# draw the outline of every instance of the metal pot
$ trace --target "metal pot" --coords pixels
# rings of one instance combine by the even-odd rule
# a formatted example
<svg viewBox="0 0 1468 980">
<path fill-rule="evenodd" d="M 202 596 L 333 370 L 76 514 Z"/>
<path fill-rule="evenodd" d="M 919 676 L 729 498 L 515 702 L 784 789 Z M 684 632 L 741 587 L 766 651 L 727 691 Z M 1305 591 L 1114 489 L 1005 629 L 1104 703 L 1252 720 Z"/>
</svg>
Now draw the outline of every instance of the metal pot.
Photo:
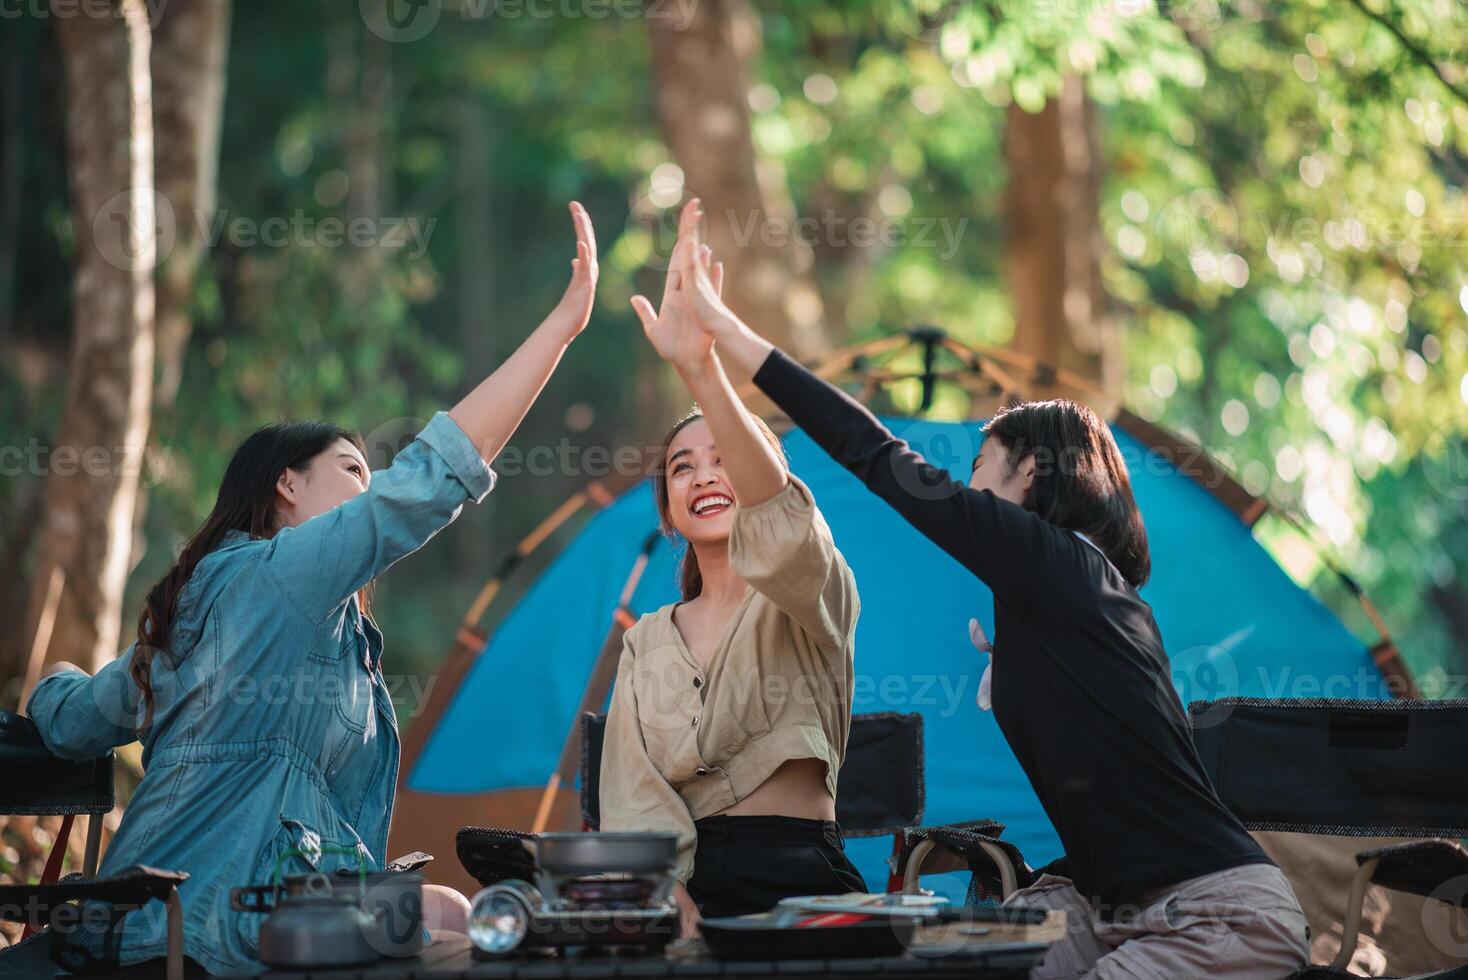
<svg viewBox="0 0 1468 980">
<path fill-rule="evenodd" d="M 675 867 L 677 856 L 677 835 L 670 833 L 638 832 L 546 833 L 526 842 L 533 849 L 539 870 L 555 877 L 576 877 L 607 874 L 650 875 L 671 873 Z"/>
<path fill-rule="evenodd" d="M 341 892 L 316 895 L 286 896 L 261 926 L 259 934 L 259 953 L 262 963 L 275 968 L 305 968 L 357 966 L 377 961 L 379 955 L 370 938 L 377 926 L 375 917 L 362 909 L 356 895 Z"/>
<path fill-rule="evenodd" d="M 333 874 L 317 873 L 287 875 L 279 885 L 232 889 L 232 908 L 238 911 L 269 913 L 294 900 L 334 897 L 348 899 L 371 917 L 366 939 L 377 955 L 399 958 L 416 956 L 424 947 L 422 886 L 425 880 L 420 873 L 408 871 L 382 871 L 362 873 L 342 870 Z"/>
</svg>

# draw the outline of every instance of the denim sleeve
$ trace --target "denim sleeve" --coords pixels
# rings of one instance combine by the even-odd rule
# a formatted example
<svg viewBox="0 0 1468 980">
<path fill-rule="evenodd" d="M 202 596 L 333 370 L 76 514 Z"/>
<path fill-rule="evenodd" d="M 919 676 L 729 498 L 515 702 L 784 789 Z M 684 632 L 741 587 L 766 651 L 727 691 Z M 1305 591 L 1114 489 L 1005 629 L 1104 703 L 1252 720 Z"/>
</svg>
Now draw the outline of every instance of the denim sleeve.
<svg viewBox="0 0 1468 980">
<path fill-rule="evenodd" d="M 480 502 L 492 489 L 496 477 L 469 438 L 446 413 L 437 413 L 412 444 L 400 453 L 389 468 L 374 474 L 367 491 L 323 514 L 276 533 L 264 555 L 265 566 L 289 601 L 313 623 L 321 620 L 400 559 L 424 546 L 438 531 L 454 521 L 466 501 Z"/>
<path fill-rule="evenodd" d="M 91 676 L 80 670 L 62 671 L 42 679 L 31 694 L 25 713 L 36 725 L 43 741 L 52 754 L 64 759 L 79 760 L 98 758 L 114 747 L 127 744 L 137 739 L 139 693 L 129 674 L 134 646 Z"/>
</svg>

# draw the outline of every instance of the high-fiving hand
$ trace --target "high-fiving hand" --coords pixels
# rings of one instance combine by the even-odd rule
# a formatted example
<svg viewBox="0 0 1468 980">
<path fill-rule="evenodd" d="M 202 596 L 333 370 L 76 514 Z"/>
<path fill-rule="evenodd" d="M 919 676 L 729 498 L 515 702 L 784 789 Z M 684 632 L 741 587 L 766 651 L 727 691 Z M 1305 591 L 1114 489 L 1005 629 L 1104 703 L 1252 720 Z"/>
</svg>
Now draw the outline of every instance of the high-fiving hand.
<svg viewBox="0 0 1468 980">
<path fill-rule="evenodd" d="M 544 321 L 564 330 L 564 338 L 568 342 L 580 333 L 588 323 L 595 295 L 595 289 L 599 273 L 596 241 L 590 217 L 581 203 L 572 201 L 569 207 L 575 228 L 577 257 L 572 260 L 572 275 L 561 300 Z"/>
<path fill-rule="evenodd" d="M 680 216 L 678 242 L 674 249 L 661 309 L 655 314 L 650 303 L 643 296 L 634 297 L 632 301 L 648 337 L 662 357 L 686 373 L 710 358 L 716 344 L 719 358 L 737 365 L 746 376 L 752 376 L 770 353 L 772 346 L 747 326 L 729 309 L 722 297 L 723 265 L 713 261 L 710 248 L 700 242 L 699 225 L 703 215 L 700 199 L 694 198 L 685 205 Z"/>
<path fill-rule="evenodd" d="M 680 216 L 678 239 L 671 257 L 660 307 L 655 311 L 649 300 L 641 295 L 633 296 L 631 303 L 641 322 L 645 334 L 661 358 L 676 366 L 686 368 L 694 367 L 709 356 L 714 339 L 700 321 L 696 297 L 705 288 L 717 299 L 722 289 L 723 263 L 712 263 L 710 247 L 699 243 L 697 229 L 702 213 L 695 198 L 683 210 Z M 701 275 L 702 285 L 695 282 Z"/>
</svg>

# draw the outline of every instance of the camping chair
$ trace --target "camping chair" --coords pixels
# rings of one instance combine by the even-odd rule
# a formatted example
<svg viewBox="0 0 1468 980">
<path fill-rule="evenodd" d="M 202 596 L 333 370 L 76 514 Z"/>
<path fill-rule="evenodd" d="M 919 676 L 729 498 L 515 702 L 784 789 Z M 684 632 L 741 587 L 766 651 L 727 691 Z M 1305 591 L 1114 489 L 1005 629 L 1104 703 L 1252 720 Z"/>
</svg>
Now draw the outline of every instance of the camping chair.
<svg viewBox="0 0 1468 980">
<path fill-rule="evenodd" d="M 0 783 L 0 815 L 63 816 L 62 826 L 38 884 L 0 885 L 0 914 L 9 921 L 25 923 L 25 937 L 17 949 L 50 923 L 60 932 L 73 902 L 100 902 L 111 906 L 113 924 L 122 914 L 157 898 L 168 906 L 167 977 L 171 980 L 183 979 L 182 908 L 176 888 L 188 877 L 186 873 L 135 866 L 104 878 L 95 877 L 100 855 L 103 818 L 115 805 L 113 754 L 94 760 L 67 761 L 50 754 L 31 720 L 0 708 L 0 769 L 6 776 Z M 82 872 L 58 879 L 73 821 L 78 813 L 89 817 Z M 67 943 L 70 958 L 66 968 L 75 972 L 101 965 L 92 953 Z M 0 963 L 8 951 L 0 948 Z"/>
<path fill-rule="evenodd" d="M 1000 839 L 1005 826 L 989 819 L 935 827 L 920 827 L 924 804 L 923 716 L 917 713 L 880 712 L 854 715 L 839 779 L 840 794 L 836 802 L 836 817 L 846 837 L 894 836 L 887 891 L 916 894 L 921 874 L 965 870 L 972 872 L 975 896 L 1003 898 L 1034 878 L 1016 846 Z M 582 739 L 581 796 L 583 822 L 588 829 L 599 829 L 599 779 L 606 716 L 589 712 L 583 716 Z"/>
<path fill-rule="evenodd" d="M 1198 752 L 1219 796 L 1249 830 L 1344 836 L 1383 836 L 1461 838 L 1468 834 L 1468 787 L 1463 778 L 1462 746 L 1468 745 L 1468 701 L 1225 698 L 1190 703 L 1189 712 Z M 1357 873 L 1346 898 L 1341 949 L 1327 972 L 1315 967 L 1309 976 L 1342 976 L 1356 949 L 1366 888 L 1373 883 L 1468 908 L 1468 851 L 1453 840 L 1420 840 L 1359 852 Z"/>
</svg>

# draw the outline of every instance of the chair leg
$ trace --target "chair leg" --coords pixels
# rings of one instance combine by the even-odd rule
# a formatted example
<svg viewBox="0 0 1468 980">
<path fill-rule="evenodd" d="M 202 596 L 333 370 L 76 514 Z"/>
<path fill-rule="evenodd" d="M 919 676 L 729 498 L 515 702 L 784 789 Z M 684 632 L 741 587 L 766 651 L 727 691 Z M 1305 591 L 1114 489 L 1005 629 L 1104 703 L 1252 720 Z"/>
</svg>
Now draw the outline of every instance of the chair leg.
<svg viewBox="0 0 1468 980">
<path fill-rule="evenodd" d="M 167 901 L 167 947 L 166 974 L 167 980 L 184 980 L 183 918 L 181 901 L 176 887 L 171 889 Z"/>
<path fill-rule="evenodd" d="M 1347 970 L 1358 944 L 1360 924 L 1366 890 L 1370 885 L 1379 862 L 1379 858 L 1372 858 L 1360 865 L 1349 890 L 1343 925 L 1341 947 L 1330 967 L 1337 970 Z"/>
<path fill-rule="evenodd" d="M 104 820 L 104 814 L 95 814 L 88 815 L 88 826 L 82 870 L 83 877 L 89 879 L 96 877 L 99 860 L 101 840 Z"/>
<path fill-rule="evenodd" d="M 900 832 L 894 835 L 892 852 L 888 859 L 889 874 L 886 889 L 887 893 L 902 893 L 904 886 L 904 878 L 896 872 L 902 849 L 904 839 L 903 834 Z"/>
</svg>

